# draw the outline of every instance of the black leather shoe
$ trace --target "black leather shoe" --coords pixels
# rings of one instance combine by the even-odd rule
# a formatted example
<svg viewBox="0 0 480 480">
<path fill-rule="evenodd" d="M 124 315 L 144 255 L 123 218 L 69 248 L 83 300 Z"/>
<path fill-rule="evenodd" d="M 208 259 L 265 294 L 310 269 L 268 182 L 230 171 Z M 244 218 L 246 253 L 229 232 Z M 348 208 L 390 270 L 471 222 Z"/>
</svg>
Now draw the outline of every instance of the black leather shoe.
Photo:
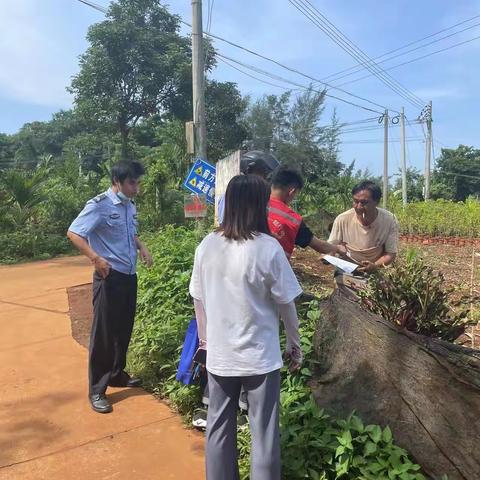
<svg viewBox="0 0 480 480">
<path fill-rule="evenodd" d="M 112 412 L 113 409 L 111 405 L 108 401 L 105 394 L 93 394 L 89 396 L 89 397 L 92 409 L 97 412 L 100 413 L 108 413 Z"/>
<path fill-rule="evenodd" d="M 124 377 L 116 380 L 114 379 L 109 382 L 109 386 L 114 387 L 128 387 L 132 388 L 136 387 L 140 387 L 142 383 L 141 379 L 133 377 L 127 376 Z"/>
</svg>

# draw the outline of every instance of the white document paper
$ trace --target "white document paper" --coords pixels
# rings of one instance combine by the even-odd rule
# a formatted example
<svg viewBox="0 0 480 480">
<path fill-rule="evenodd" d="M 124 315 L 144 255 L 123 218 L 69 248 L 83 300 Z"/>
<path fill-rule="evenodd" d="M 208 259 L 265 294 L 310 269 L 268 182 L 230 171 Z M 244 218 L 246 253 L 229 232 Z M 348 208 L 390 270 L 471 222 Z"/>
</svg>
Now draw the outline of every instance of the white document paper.
<svg viewBox="0 0 480 480">
<path fill-rule="evenodd" d="M 324 258 L 327 261 L 331 264 L 339 268 L 345 272 L 349 274 L 353 273 L 358 267 L 359 265 L 342 259 L 334 256 L 329 255 L 325 255 Z"/>
</svg>

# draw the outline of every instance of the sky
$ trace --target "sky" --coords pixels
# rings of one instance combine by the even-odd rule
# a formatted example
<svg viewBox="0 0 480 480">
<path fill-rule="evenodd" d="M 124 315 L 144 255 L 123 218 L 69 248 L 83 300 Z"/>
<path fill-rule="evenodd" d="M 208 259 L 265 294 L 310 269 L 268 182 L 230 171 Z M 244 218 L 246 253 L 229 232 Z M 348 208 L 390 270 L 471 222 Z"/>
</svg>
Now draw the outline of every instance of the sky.
<svg viewBox="0 0 480 480">
<path fill-rule="evenodd" d="M 103 20 L 103 14 L 75 0 L 0 0 L 1 7 L 0 24 L 0 133 L 15 133 L 25 122 L 49 120 L 54 112 L 72 107 L 72 98 L 66 88 L 78 70 L 78 58 L 88 47 L 85 37 L 89 26 Z M 213 4 L 210 26 L 210 32 L 255 51 L 316 79 L 322 79 L 357 63 L 287 0 L 210 0 Z M 433 102 L 433 123 L 434 155 L 438 156 L 442 147 L 454 147 L 463 144 L 480 147 L 477 113 L 480 108 L 478 89 L 480 74 L 480 39 L 388 71 L 391 76 L 410 92 L 425 101 Z M 480 0 L 401 0 L 397 1 L 309 0 L 317 9 L 366 53 L 373 58 L 480 14 Z M 331 88 L 327 92 L 381 112 L 384 107 L 389 108 L 393 117 L 404 106 L 407 119 L 412 123 L 422 109 L 409 103 L 373 75 L 362 80 L 338 87 L 377 104 L 368 103 Z M 356 167 L 381 175 L 383 167 L 383 129 L 341 134 L 340 160 L 346 164 L 354 160 Z M 217 68 L 209 74 L 215 80 L 236 82 L 241 92 L 254 98 L 273 93 L 280 94 L 293 86 L 278 80 L 273 80 L 249 71 L 253 75 L 283 88 L 265 84 L 219 61 Z M 415 47 L 479 23 L 476 27 L 382 64 L 384 69 L 480 35 L 480 17 L 409 48 Z M 310 80 L 222 42 L 217 41 L 213 44 L 223 55 L 267 71 L 306 87 Z M 373 113 L 328 97 L 322 123 L 328 124 L 335 108 L 340 122 L 350 122 L 380 116 Z M 407 165 L 423 169 L 425 145 L 421 125 L 407 125 Z M 191 2 L 187 0 L 170 0 L 167 4 L 171 12 L 178 14 L 187 22 L 191 22 Z M 396 174 L 400 167 L 400 143 L 393 141 L 389 145 L 389 175 Z M 330 83 L 335 86 L 368 73 L 364 70 L 358 74 Z M 392 140 L 399 139 L 399 127 L 392 127 L 389 134 Z M 208 0 L 204 0 L 204 28 L 207 28 Z M 108 0 L 94 0 L 97 4 L 108 7 Z"/>
</svg>

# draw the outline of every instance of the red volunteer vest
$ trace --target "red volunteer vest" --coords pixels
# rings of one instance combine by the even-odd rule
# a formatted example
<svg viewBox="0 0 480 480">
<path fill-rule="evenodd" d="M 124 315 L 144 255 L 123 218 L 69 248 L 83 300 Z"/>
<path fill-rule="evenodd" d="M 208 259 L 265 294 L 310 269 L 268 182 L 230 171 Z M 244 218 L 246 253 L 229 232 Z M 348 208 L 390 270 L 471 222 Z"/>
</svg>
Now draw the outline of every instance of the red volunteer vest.
<svg viewBox="0 0 480 480">
<path fill-rule="evenodd" d="M 283 202 L 274 198 L 270 198 L 268 210 L 268 223 L 271 232 L 278 240 L 288 257 L 290 257 L 294 250 L 296 237 L 302 222 L 302 217 L 297 213 L 291 209 Z"/>
</svg>

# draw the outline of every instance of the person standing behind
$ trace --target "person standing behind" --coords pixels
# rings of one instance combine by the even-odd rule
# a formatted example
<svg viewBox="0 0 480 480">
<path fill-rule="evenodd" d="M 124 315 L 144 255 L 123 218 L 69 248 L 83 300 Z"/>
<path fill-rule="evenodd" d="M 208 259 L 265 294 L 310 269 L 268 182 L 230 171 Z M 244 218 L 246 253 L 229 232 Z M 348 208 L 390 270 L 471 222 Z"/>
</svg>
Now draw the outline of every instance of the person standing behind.
<svg viewBox="0 0 480 480">
<path fill-rule="evenodd" d="M 355 186 L 352 190 L 353 208 L 341 214 L 335 219 L 329 239 L 331 243 L 346 246 L 350 258 L 362 266 L 356 270 L 369 274 L 380 268 L 394 263 L 398 250 L 399 232 L 398 223 L 394 215 L 388 211 L 378 207 L 382 194 L 381 190 L 374 182 L 366 181 Z"/>
<path fill-rule="evenodd" d="M 304 182 L 302 177 L 298 170 L 288 166 L 280 166 L 273 174 L 271 181 L 271 193 L 268 210 L 268 219 L 270 230 L 280 243 L 289 259 L 296 245 L 302 248 L 310 247 L 320 253 L 333 255 L 346 253 L 344 245 L 335 245 L 318 239 L 303 221 L 302 217 L 289 206 L 303 186 Z"/>
<path fill-rule="evenodd" d="M 136 264 L 138 250 L 142 259 L 149 268 L 152 264 L 152 259 L 147 249 L 138 237 L 136 207 L 132 199 L 138 192 L 144 169 L 140 162 L 120 162 L 113 167 L 111 173 L 112 186 L 107 191 L 88 201 L 82 211 L 70 226 L 67 235 L 70 240 L 79 251 L 90 259 L 94 267 L 93 282 L 93 300 L 94 316 L 89 347 L 89 400 L 94 411 L 101 413 L 111 413 L 112 408 L 105 395 L 108 386 L 121 387 L 136 387 L 140 385 L 140 380 L 129 376 L 125 371 L 127 351 L 131 336 L 136 308 L 137 285 Z"/>
<path fill-rule="evenodd" d="M 302 290 L 280 245 L 270 234 L 267 220 L 268 184 L 257 175 L 239 175 L 232 178 L 226 190 L 224 219 L 220 227 L 204 239 L 196 250 L 193 270 L 189 289 L 197 310 L 205 320 L 199 323 L 199 338 L 206 338 L 207 358 L 206 364 L 210 396 L 207 422 L 206 465 L 207 480 L 237 480 L 239 476 L 237 458 L 237 406 L 242 386 L 247 393 L 249 405 L 248 414 L 252 439 L 250 480 L 280 480 L 279 404 L 280 388 L 280 369 L 283 364 L 279 338 L 279 312 L 285 325 L 287 340 L 286 354 L 292 370 L 299 369 L 302 361 L 298 328 L 298 320 L 294 300 L 301 294 Z"/>
</svg>

